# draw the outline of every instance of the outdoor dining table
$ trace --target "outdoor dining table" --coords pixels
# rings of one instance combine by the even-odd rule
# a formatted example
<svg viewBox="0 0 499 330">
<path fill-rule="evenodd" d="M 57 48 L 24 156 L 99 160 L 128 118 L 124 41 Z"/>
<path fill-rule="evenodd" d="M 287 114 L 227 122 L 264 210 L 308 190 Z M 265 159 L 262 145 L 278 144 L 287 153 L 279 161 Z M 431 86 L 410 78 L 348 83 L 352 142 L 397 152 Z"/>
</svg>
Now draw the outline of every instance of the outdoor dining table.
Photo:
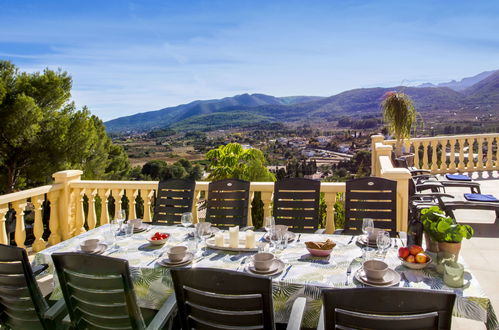
<svg viewBox="0 0 499 330">
<path fill-rule="evenodd" d="M 301 234 L 299 241 L 292 242 L 284 249 L 275 253 L 286 265 L 283 272 L 272 277 L 273 283 L 273 299 L 276 322 L 284 323 L 288 321 L 294 300 L 299 297 L 306 297 L 307 305 L 302 326 L 312 328 L 317 326 L 322 304 L 321 299 L 321 289 L 328 288 L 363 287 L 364 285 L 354 279 L 347 281 L 347 270 L 351 264 L 352 276 L 362 264 L 362 249 L 348 235 Z M 158 309 L 173 291 L 173 285 L 169 269 L 157 263 L 160 253 L 170 246 L 186 244 L 193 250 L 196 245 L 187 235 L 192 229 L 175 226 L 151 226 L 150 230 L 117 241 L 118 249 L 110 247 L 102 254 L 128 260 L 139 307 Z M 465 286 L 461 288 L 450 288 L 445 285 L 440 275 L 430 266 L 422 270 L 410 270 L 401 265 L 397 255 L 397 249 L 394 244 L 386 251 L 385 260 L 391 268 L 402 274 L 402 279 L 397 286 L 415 289 L 426 289 L 452 291 L 458 295 L 452 315 L 484 322 L 488 329 L 497 329 L 498 323 L 491 302 L 480 287 L 475 277 L 468 270 L 462 259 L 465 269 Z M 184 267 L 206 267 L 232 270 L 245 271 L 247 257 L 254 253 L 242 253 L 205 248 L 197 253 L 193 263 Z M 93 237 L 101 237 L 108 241 L 112 238 L 109 225 L 104 225 L 50 247 L 36 254 L 34 264 L 49 264 L 48 272 L 54 273 L 51 254 L 57 252 L 73 252 L 78 250 L 81 241 Z M 304 242 L 324 240 L 329 238 L 337 244 L 329 258 L 311 257 L 305 247 Z M 171 233 L 165 246 L 153 246 L 145 239 L 157 231 Z M 50 298 L 56 300 L 63 298 L 57 279 L 54 279 L 54 290 Z M 264 233 L 257 233 L 257 239 L 261 239 Z M 399 239 L 397 245 L 402 246 Z"/>
</svg>

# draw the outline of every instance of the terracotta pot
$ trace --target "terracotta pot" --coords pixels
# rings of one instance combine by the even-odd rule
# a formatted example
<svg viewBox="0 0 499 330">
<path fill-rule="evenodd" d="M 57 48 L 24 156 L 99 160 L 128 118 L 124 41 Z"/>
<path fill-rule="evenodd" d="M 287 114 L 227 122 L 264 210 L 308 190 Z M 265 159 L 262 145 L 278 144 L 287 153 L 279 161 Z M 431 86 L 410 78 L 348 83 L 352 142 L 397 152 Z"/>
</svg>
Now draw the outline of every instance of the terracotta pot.
<svg viewBox="0 0 499 330">
<path fill-rule="evenodd" d="M 459 253 L 461 248 L 461 242 L 457 243 L 439 242 L 438 241 L 438 246 L 439 252 L 446 252 L 454 254 L 456 256 L 456 260 L 458 260 Z"/>
<path fill-rule="evenodd" d="M 424 232 L 425 242 L 426 246 L 426 250 L 430 252 L 437 253 L 439 252 L 439 249 L 438 242 L 433 240 L 430 235 L 426 232 Z"/>
</svg>

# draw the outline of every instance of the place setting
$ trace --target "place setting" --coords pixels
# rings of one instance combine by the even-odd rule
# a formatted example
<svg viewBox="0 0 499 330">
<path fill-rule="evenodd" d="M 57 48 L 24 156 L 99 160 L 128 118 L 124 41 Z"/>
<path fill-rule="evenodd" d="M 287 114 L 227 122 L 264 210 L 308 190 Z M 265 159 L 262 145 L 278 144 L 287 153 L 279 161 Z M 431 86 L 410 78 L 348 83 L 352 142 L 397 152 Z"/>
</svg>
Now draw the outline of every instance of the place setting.
<svg viewBox="0 0 499 330">
<path fill-rule="evenodd" d="M 158 260 L 157 263 L 162 266 L 169 267 L 178 267 L 187 265 L 191 263 L 194 259 L 194 254 L 188 251 L 188 248 L 185 246 L 174 246 L 166 249 L 166 257 Z"/>
<path fill-rule="evenodd" d="M 398 285 L 401 279 L 401 275 L 393 269 L 389 268 L 388 264 L 383 261 L 374 259 L 363 262 L 362 267 L 355 272 L 354 277 L 357 281 L 365 285 L 375 287 L 389 287 Z"/>
<path fill-rule="evenodd" d="M 391 245 L 391 241 L 389 232 L 383 229 L 374 227 L 374 223 L 373 219 L 363 219 L 362 227 L 362 231 L 365 235 L 359 235 L 356 242 L 360 247 L 367 247 L 383 249 L 388 249 Z"/>
<path fill-rule="evenodd" d="M 78 253 L 79 252 L 91 254 L 100 254 L 104 253 L 107 249 L 108 245 L 98 238 L 92 238 L 84 240 L 80 243 L 78 250 L 77 248 Z"/>
<path fill-rule="evenodd" d="M 275 257 L 274 254 L 267 252 L 261 252 L 251 256 L 247 257 L 248 261 L 246 267 L 245 265 L 244 271 L 255 274 L 259 275 L 272 276 L 282 273 L 285 267 L 285 263 L 281 260 Z"/>
</svg>

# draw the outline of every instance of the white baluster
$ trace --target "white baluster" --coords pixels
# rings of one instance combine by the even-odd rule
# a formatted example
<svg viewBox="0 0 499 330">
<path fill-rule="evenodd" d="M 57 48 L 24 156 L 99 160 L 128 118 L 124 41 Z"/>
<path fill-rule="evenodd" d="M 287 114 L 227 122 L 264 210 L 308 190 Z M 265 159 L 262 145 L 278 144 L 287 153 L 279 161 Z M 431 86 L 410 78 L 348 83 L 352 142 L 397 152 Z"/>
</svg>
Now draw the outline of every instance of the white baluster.
<svg viewBox="0 0 499 330">
<path fill-rule="evenodd" d="M 9 210 L 8 205 L 0 205 L 0 244 L 8 245 L 9 244 L 9 240 L 7 235 L 6 224 L 6 219 L 5 217 L 8 211 Z"/>
<path fill-rule="evenodd" d="M 99 218 L 100 225 L 108 224 L 110 219 L 108 204 L 109 204 L 108 198 L 109 198 L 111 191 L 108 189 L 99 189 L 99 190 L 98 194 L 101 200 L 101 209 L 100 220 Z"/>
<path fill-rule="evenodd" d="M 444 173 L 447 172 L 447 158 L 446 154 L 447 150 L 447 146 L 448 140 L 446 139 L 441 141 L 442 149 L 441 148 L 440 165 L 440 173 Z"/>
<path fill-rule="evenodd" d="M 449 166 L 449 170 L 453 171 L 456 169 L 455 158 L 455 147 L 456 139 L 451 139 L 449 140 L 450 144 L 449 161 L 450 161 Z"/>
<path fill-rule="evenodd" d="M 487 152 L 486 169 L 488 170 L 492 170 L 493 168 L 493 149 L 493 137 L 487 137 Z"/>
<path fill-rule="evenodd" d="M 480 170 L 484 168 L 483 159 L 483 139 L 482 137 L 478 137 L 477 139 L 478 149 L 478 158 L 476 168 L 477 166 L 477 170 Z"/>
<path fill-rule="evenodd" d="M 97 219 L 95 205 L 95 198 L 97 194 L 97 189 L 91 189 L 90 192 L 87 197 L 88 197 L 88 210 L 87 223 L 88 227 L 90 230 L 95 228 L 96 226 Z"/>
<path fill-rule="evenodd" d="M 433 140 L 431 143 L 432 149 L 432 162 L 431 169 L 433 173 L 439 172 L 438 171 L 438 163 L 437 154 L 438 142 L 437 140 Z"/>
<path fill-rule="evenodd" d="M 48 241 L 50 245 L 54 245 L 60 242 L 61 238 L 59 224 L 59 199 L 60 191 L 57 191 L 48 193 L 48 198 L 50 202 L 50 218 L 49 223 L 50 235 Z"/>
<path fill-rule="evenodd" d="M 428 164 L 429 160 L 428 159 L 428 150 L 429 142 L 427 141 L 423 141 L 423 163 L 422 168 L 425 169 L 429 169 L 429 165 Z"/>
<path fill-rule="evenodd" d="M 460 172 L 464 170 L 465 169 L 464 156 L 465 139 L 460 139 L 458 140 L 459 144 L 459 158 L 458 169 Z"/>
<path fill-rule="evenodd" d="M 133 189 L 131 190 L 130 191 L 130 196 L 128 197 L 129 203 L 129 214 L 128 218 L 131 219 L 135 219 L 137 218 L 136 211 L 136 199 L 138 195 L 138 191 L 137 189 Z M 127 191 L 127 196 L 128 194 L 128 189 Z"/>
<path fill-rule="evenodd" d="M 27 205 L 26 200 L 20 200 L 22 201 L 17 201 L 13 203 L 13 207 L 16 213 L 16 222 L 15 237 L 16 245 L 21 248 L 25 248 L 26 233 L 25 228 L 25 221 L 24 216 L 26 205 Z"/>
<path fill-rule="evenodd" d="M 468 172 L 470 172 L 474 170 L 475 169 L 474 158 L 474 138 L 467 138 L 468 144 L 468 162 L 466 167 Z"/>
<path fill-rule="evenodd" d="M 75 236 L 79 235 L 87 231 L 84 229 L 85 220 L 83 204 L 84 201 L 85 189 L 80 189 L 76 188 L 78 189 L 74 189 L 75 203 L 75 209 L 76 207 L 75 214 Z"/>
<path fill-rule="evenodd" d="M 336 193 L 331 193 L 329 192 L 324 194 L 325 201 L 326 205 L 326 223 L 325 225 L 326 233 L 330 234 L 334 233 L 335 229 L 334 216 L 334 205 L 336 201 Z"/>
<path fill-rule="evenodd" d="M 414 166 L 417 168 L 421 167 L 420 166 L 419 149 L 420 143 L 416 141 L 413 142 L 414 150 L 414 155 L 415 153 L 414 160 Z"/>
<path fill-rule="evenodd" d="M 115 189 L 117 190 L 112 190 L 112 194 L 115 201 L 115 212 L 114 219 L 118 219 L 120 215 L 122 208 L 122 198 L 124 194 L 124 190 L 122 189 Z"/>
</svg>

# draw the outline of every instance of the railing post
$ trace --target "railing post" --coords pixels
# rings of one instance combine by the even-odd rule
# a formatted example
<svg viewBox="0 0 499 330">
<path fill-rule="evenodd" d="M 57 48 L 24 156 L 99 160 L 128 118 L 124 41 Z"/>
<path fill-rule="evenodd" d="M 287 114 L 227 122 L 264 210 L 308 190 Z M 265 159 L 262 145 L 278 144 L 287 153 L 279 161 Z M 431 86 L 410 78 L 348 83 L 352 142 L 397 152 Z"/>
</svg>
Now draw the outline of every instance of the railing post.
<svg viewBox="0 0 499 330">
<path fill-rule="evenodd" d="M 95 198 L 97 194 L 97 189 L 90 189 L 90 192 L 87 197 L 88 197 L 88 210 L 87 223 L 88 227 L 90 230 L 95 228 L 96 226 L 96 222 L 97 216 L 96 218 L 95 202 Z"/>
<path fill-rule="evenodd" d="M 59 198 L 62 193 L 62 192 L 58 191 L 54 192 L 48 192 L 48 198 L 50 202 L 50 216 L 49 223 L 50 235 L 48 241 L 49 245 L 54 245 L 60 242 L 61 240 L 59 221 Z"/>
<path fill-rule="evenodd" d="M 376 144 L 379 143 L 383 143 L 384 139 L 384 135 L 375 135 L 371 136 L 371 175 L 379 175 L 379 168 L 378 157 L 376 148 Z"/>
<path fill-rule="evenodd" d="M 493 168 L 493 162 L 492 158 L 493 152 L 492 154 L 493 144 L 494 137 L 487 137 L 487 148 L 486 165 L 486 169 L 488 170 L 492 170 Z"/>
<path fill-rule="evenodd" d="M 253 226 L 252 213 L 252 203 L 254 199 L 254 195 L 255 193 L 254 191 L 250 191 L 249 195 L 248 208 L 247 225 L 248 226 Z"/>
<path fill-rule="evenodd" d="M 24 244 L 26 239 L 25 222 L 24 216 L 25 214 L 25 209 L 27 205 L 27 204 L 26 200 L 21 200 L 13 203 L 13 207 L 16 213 L 16 221 L 15 236 L 15 240 L 17 247 L 24 248 L 26 248 Z"/>
<path fill-rule="evenodd" d="M 484 139 L 483 137 L 479 137 L 477 138 L 478 152 L 478 157 L 476 166 L 477 170 L 482 170 L 484 166 L 483 161 L 483 143 Z"/>
<path fill-rule="evenodd" d="M 76 181 L 80 181 L 83 172 L 79 170 L 67 170 L 63 171 L 57 172 L 52 175 L 54 179 L 54 183 L 63 185 L 63 188 L 59 196 L 59 208 L 58 212 L 59 220 L 59 227 L 64 241 L 72 237 L 72 232 L 74 228 L 74 218 L 71 212 L 70 208 L 72 207 L 71 202 L 71 194 L 70 183 Z"/>
<path fill-rule="evenodd" d="M 6 225 L 6 220 L 5 216 L 8 211 L 9 210 L 8 205 L 0 205 L 0 244 L 8 245 L 9 244 L 9 240 L 7 236 Z"/>
<path fill-rule="evenodd" d="M 199 222 L 198 215 L 198 204 L 200 197 L 201 191 L 196 189 L 195 189 L 192 206 L 191 211 L 192 209 L 192 218 L 193 224 L 195 224 Z"/>
<path fill-rule="evenodd" d="M 263 203 L 264 219 L 270 216 L 272 211 L 271 205 L 273 192 L 267 191 L 265 191 L 261 193 L 261 198 Z"/>
<path fill-rule="evenodd" d="M 456 139 L 454 138 L 450 138 L 452 139 L 449 139 L 450 146 L 449 155 L 449 170 L 453 171 L 456 170 L 455 157 L 455 149 Z"/>
<path fill-rule="evenodd" d="M 99 221 L 100 225 L 108 224 L 110 219 L 109 215 L 108 204 L 108 199 L 110 194 L 110 190 L 108 189 L 99 189 L 98 194 L 101 200 L 101 212 Z"/>
<path fill-rule="evenodd" d="M 75 225 L 74 236 L 80 235 L 86 231 L 84 227 L 85 222 L 85 218 L 83 206 L 84 197 L 85 193 L 85 189 L 81 189 L 74 189 L 75 208 Z"/>
<path fill-rule="evenodd" d="M 325 193 L 324 196 L 325 201 L 326 205 L 326 219 L 325 230 L 326 234 L 330 234 L 334 233 L 335 229 L 334 216 L 334 205 L 336 201 L 336 193 Z"/>
<path fill-rule="evenodd" d="M 137 189 L 133 189 L 130 193 L 130 196 L 126 196 L 128 197 L 129 204 L 129 219 L 135 219 L 137 218 L 136 213 L 136 199 L 138 195 L 138 191 Z"/>
<path fill-rule="evenodd" d="M 114 219 L 118 219 L 120 216 L 120 215 L 122 208 L 122 198 L 124 194 L 124 189 L 115 189 L 117 190 L 112 190 L 112 194 L 115 202 L 115 212 Z"/>
<path fill-rule="evenodd" d="M 459 156 L 458 171 L 462 172 L 465 168 L 464 159 L 464 151 L 465 139 L 460 139 L 458 140 L 459 144 Z"/>
<path fill-rule="evenodd" d="M 46 243 L 43 239 L 43 231 L 44 233 L 42 214 L 42 205 L 44 201 L 44 195 L 39 195 L 41 196 L 36 196 L 32 198 L 32 202 L 34 206 L 34 224 L 33 231 L 35 239 L 32 245 L 33 252 L 38 252 L 46 248 Z"/>
</svg>

